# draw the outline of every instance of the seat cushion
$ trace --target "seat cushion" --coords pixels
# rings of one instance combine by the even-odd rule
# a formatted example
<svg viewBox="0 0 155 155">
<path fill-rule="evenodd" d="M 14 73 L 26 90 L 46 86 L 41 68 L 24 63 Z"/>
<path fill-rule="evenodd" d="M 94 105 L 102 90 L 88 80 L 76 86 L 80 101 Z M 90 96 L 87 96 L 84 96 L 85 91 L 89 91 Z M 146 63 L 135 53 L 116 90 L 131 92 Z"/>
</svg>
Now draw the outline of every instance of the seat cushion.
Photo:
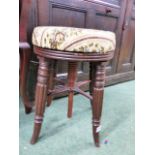
<svg viewBox="0 0 155 155">
<path fill-rule="evenodd" d="M 48 26 L 39 26 L 41 27 L 36 27 L 33 32 L 32 39 L 33 45 L 44 48 L 52 49 L 57 50 L 67 51 L 74 52 L 92 52 L 105 53 L 109 51 L 115 50 L 116 41 L 115 40 L 115 34 L 112 32 L 100 30 L 88 29 L 78 28 L 68 27 Z"/>
</svg>

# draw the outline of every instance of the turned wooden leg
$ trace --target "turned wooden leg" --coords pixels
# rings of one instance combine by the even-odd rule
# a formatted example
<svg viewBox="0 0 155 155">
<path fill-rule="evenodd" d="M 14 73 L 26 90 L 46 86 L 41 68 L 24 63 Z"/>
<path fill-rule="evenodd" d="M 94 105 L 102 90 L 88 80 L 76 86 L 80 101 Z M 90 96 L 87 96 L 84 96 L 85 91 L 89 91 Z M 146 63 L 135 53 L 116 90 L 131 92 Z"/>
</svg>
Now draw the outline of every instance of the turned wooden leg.
<svg viewBox="0 0 155 155">
<path fill-rule="evenodd" d="M 48 83 L 48 89 L 52 90 L 53 89 L 54 89 L 56 75 L 57 69 L 57 61 L 55 60 L 53 60 L 51 64 L 50 73 L 50 75 Z M 47 106 L 49 107 L 51 105 L 53 98 L 52 94 L 48 96 L 47 99 Z"/>
<path fill-rule="evenodd" d="M 38 139 L 41 128 L 42 123 L 43 119 L 43 116 L 45 108 L 47 94 L 47 90 L 48 86 L 47 86 L 49 75 L 49 63 L 46 58 L 39 57 L 39 64 L 37 80 L 36 90 L 35 99 L 35 114 L 34 129 L 31 141 L 31 144 L 34 144 L 37 140 Z"/>
<path fill-rule="evenodd" d="M 99 147 L 100 143 L 99 138 L 99 131 L 101 130 L 100 121 L 102 110 L 103 96 L 104 90 L 105 74 L 105 62 L 100 62 L 96 63 L 96 65 L 95 78 L 93 90 L 93 94 L 92 109 L 93 119 L 92 117 L 93 129 L 93 133 L 94 141 L 96 146 Z"/>
<path fill-rule="evenodd" d="M 71 89 L 74 88 L 77 76 L 77 66 L 78 66 L 77 62 L 69 62 L 68 69 L 68 86 L 70 89 L 68 99 L 68 114 L 67 115 L 69 119 L 70 117 L 71 119 L 72 115 L 73 101 L 74 91 Z"/>
<path fill-rule="evenodd" d="M 24 104 L 25 109 L 25 113 L 27 114 L 31 112 L 32 110 L 32 105 L 27 94 L 28 93 L 27 90 L 27 78 L 30 61 L 31 51 L 30 49 L 20 49 L 20 80 L 19 84 L 20 88 L 20 95 Z"/>
<path fill-rule="evenodd" d="M 94 80 L 95 75 L 94 77 L 95 73 L 95 69 L 96 71 L 95 66 L 96 65 L 92 62 L 90 62 L 90 67 L 89 74 L 89 78 L 91 81 L 89 85 L 89 92 L 92 97 L 93 92 L 93 88 L 95 79 Z M 92 107 L 92 100 L 90 102 Z"/>
</svg>

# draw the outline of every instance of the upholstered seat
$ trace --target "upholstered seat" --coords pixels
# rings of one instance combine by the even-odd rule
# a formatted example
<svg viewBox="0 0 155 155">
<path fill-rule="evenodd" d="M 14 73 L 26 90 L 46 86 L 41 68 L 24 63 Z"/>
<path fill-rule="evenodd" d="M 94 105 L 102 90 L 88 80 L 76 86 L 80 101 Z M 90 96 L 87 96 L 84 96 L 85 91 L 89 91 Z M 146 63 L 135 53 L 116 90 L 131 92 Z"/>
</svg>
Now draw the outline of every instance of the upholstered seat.
<svg viewBox="0 0 155 155">
<path fill-rule="evenodd" d="M 32 39 L 33 45 L 44 48 L 59 50 L 63 51 L 78 52 L 89 52 L 106 53 L 106 52 L 114 50 L 115 48 L 116 43 L 115 38 L 115 34 L 112 32 L 100 30 L 88 29 L 77 28 L 69 27 L 48 26 L 38 26 L 40 27 L 36 27 L 33 32 Z"/>
</svg>

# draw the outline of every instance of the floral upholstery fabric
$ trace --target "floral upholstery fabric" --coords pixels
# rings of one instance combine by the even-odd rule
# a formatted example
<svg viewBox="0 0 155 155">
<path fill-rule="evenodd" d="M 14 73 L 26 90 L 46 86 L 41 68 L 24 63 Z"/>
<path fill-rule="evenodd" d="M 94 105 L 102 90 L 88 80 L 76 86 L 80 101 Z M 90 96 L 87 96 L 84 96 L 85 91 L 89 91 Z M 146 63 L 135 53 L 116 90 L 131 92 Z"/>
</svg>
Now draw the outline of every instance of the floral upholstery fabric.
<svg viewBox="0 0 155 155">
<path fill-rule="evenodd" d="M 87 29 L 68 27 L 48 26 L 39 26 L 41 27 L 36 27 L 33 32 L 32 39 L 33 45 L 44 48 L 59 50 L 74 52 L 93 52 L 106 53 L 106 52 L 114 50 L 116 45 L 115 36 L 116 35 L 112 32 L 100 30 Z"/>
</svg>

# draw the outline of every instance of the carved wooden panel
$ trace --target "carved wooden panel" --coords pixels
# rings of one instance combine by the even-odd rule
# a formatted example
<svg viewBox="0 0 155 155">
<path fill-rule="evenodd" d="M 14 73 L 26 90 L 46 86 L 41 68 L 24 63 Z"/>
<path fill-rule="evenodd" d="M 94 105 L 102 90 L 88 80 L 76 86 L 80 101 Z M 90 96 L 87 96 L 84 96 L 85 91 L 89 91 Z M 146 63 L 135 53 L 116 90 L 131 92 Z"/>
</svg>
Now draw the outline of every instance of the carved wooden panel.
<svg viewBox="0 0 155 155">
<path fill-rule="evenodd" d="M 49 1 L 49 25 L 56 26 L 76 27 L 77 27 L 81 28 L 86 27 L 86 11 L 77 8 L 70 5 L 55 3 L 52 2 L 54 1 Z M 68 65 L 66 61 L 59 61 L 58 64 L 58 71 L 59 75 L 57 76 L 67 76 L 67 65 Z M 80 75 L 83 71 L 84 73 L 84 63 L 80 63 L 82 64 L 79 64 L 78 68 Z"/>
<path fill-rule="evenodd" d="M 52 25 L 59 26 L 63 26 L 78 27 L 85 27 L 85 20 L 86 16 L 85 12 L 80 12 L 79 10 L 68 8 L 62 8 L 57 6 L 53 6 L 51 10 L 50 8 L 50 17 L 51 21 L 50 24 Z M 61 11 L 61 15 L 60 13 Z"/>
<path fill-rule="evenodd" d="M 133 20 L 131 20 L 129 25 L 127 29 L 124 31 L 123 36 L 122 42 L 121 53 L 119 61 L 118 70 L 118 72 L 126 72 L 134 69 L 134 60 L 135 44 L 135 39 L 134 39 L 135 37 L 133 32 L 134 32 L 135 27 L 134 24 L 135 26 L 135 21 Z"/>
<path fill-rule="evenodd" d="M 112 31 L 117 33 L 119 18 L 120 14 L 120 10 L 115 8 L 110 8 L 103 5 L 98 5 L 84 1 L 79 1 L 67 0 L 69 1 L 63 0 L 65 1 L 59 0 L 50 0 L 49 3 L 49 25 L 60 26 L 78 27 L 83 28 L 89 28 Z M 66 62 L 62 62 L 58 62 L 58 73 L 66 73 L 67 69 L 67 65 Z M 84 73 L 84 72 L 88 74 L 89 70 L 89 66 L 88 63 L 82 63 L 79 67 L 79 73 Z M 106 69 L 107 75 L 113 74 L 114 72 L 113 68 L 114 62 L 113 64 L 113 60 L 107 65 Z M 116 58 L 113 59 L 116 59 L 117 57 L 116 55 Z M 63 63 L 63 67 L 62 64 L 62 63 Z"/>
<path fill-rule="evenodd" d="M 95 28 L 98 29 L 102 30 L 111 31 L 116 33 L 118 24 L 118 21 L 119 17 L 117 16 L 112 15 L 112 12 L 110 15 L 108 14 L 103 13 L 99 12 L 96 13 L 95 24 Z M 113 65 L 112 67 L 113 64 L 112 61 L 115 61 L 113 60 L 117 58 L 115 58 L 109 62 L 106 67 L 106 74 L 109 75 L 113 73 L 112 69 Z"/>
<path fill-rule="evenodd" d="M 122 38 L 121 46 L 120 51 L 120 55 L 118 63 L 118 67 L 117 72 L 126 72 L 134 70 L 134 65 L 135 65 L 134 61 L 135 57 L 135 24 L 134 9 L 133 4 L 130 12 L 130 10 L 128 11 L 127 9 L 127 12 L 124 24 L 124 28 Z"/>
<path fill-rule="evenodd" d="M 103 14 L 96 14 L 96 28 L 99 29 L 103 30 L 101 29 L 106 30 L 116 32 L 117 25 L 118 17 L 107 16 Z"/>
</svg>

